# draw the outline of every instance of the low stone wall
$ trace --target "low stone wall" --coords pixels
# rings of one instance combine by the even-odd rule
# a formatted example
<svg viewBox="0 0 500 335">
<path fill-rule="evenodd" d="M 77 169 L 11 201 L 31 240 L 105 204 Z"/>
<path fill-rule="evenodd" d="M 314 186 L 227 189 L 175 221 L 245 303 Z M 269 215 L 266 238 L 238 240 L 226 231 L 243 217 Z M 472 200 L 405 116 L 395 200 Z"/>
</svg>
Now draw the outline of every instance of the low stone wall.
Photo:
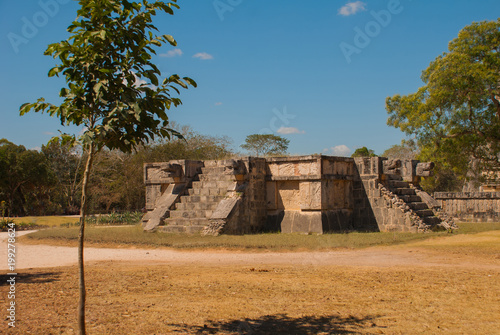
<svg viewBox="0 0 500 335">
<path fill-rule="evenodd" d="M 355 197 L 356 195 L 356 217 L 360 219 L 362 224 L 356 227 L 356 230 L 389 231 L 417 232 L 419 227 L 414 217 L 409 213 L 403 210 L 395 203 L 394 199 L 395 195 L 391 197 L 387 196 L 385 189 L 380 183 L 383 172 L 383 163 L 385 159 L 378 157 L 361 157 L 355 159 L 356 167 L 360 176 L 360 182 L 356 184 Z"/>
<path fill-rule="evenodd" d="M 270 158 L 266 159 L 267 173 L 266 178 L 267 230 L 272 231 L 279 231 L 289 233 L 299 232 L 304 233 L 323 233 L 337 231 L 346 231 L 353 230 L 354 217 L 353 212 L 354 207 L 353 182 L 358 179 L 353 158 L 314 155 L 309 156 Z"/>
<path fill-rule="evenodd" d="M 251 157 L 214 161 L 194 161 L 184 160 L 145 164 L 144 173 L 146 188 L 146 207 L 148 212 L 143 218 L 145 230 L 154 230 L 163 224 L 162 232 L 193 232 L 202 231 L 206 234 L 242 234 L 266 231 L 279 231 L 287 233 L 321 233 L 345 231 L 422 231 L 441 222 L 433 213 L 433 205 L 428 208 L 408 185 L 418 185 L 419 177 L 430 175 L 433 165 L 412 160 L 389 160 L 379 157 L 356 158 L 315 155 L 308 156 L 264 158 Z M 418 217 L 425 217 L 426 225 Z"/>
<path fill-rule="evenodd" d="M 434 192 L 434 198 L 439 202 L 443 212 L 459 221 L 468 222 L 500 222 L 500 192 L 456 192 L 452 193 L 444 192 Z"/>
</svg>

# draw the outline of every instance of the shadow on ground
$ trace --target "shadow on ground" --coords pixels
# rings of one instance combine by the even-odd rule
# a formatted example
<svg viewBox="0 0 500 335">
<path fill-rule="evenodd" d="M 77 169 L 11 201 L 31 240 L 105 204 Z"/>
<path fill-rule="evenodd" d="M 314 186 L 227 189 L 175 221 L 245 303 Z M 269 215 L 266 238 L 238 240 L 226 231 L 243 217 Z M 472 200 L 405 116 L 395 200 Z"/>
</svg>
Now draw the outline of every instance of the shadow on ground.
<svg viewBox="0 0 500 335">
<path fill-rule="evenodd" d="M 43 272 L 41 273 L 28 274 L 18 273 L 15 277 L 15 283 L 31 284 L 48 283 L 53 282 L 59 280 L 60 272 Z M 11 285 L 7 281 L 14 276 L 9 275 L 5 275 L 1 274 L 0 277 L 0 286 L 4 286 Z"/>
<path fill-rule="evenodd" d="M 383 328 L 376 325 L 375 321 L 378 316 L 368 316 L 361 318 L 357 318 L 353 316 L 343 317 L 337 315 L 329 316 L 308 316 L 296 318 L 289 317 L 284 314 L 279 314 L 275 315 L 269 315 L 256 319 L 232 320 L 225 322 L 208 321 L 203 327 L 198 326 L 178 325 L 181 332 L 187 332 L 193 334 L 244 334 L 248 335 L 253 334 L 294 334 L 298 335 L 323 333 L 332 334 L 357 334 L 363 329 L 372 329 Z"/>
</svg>

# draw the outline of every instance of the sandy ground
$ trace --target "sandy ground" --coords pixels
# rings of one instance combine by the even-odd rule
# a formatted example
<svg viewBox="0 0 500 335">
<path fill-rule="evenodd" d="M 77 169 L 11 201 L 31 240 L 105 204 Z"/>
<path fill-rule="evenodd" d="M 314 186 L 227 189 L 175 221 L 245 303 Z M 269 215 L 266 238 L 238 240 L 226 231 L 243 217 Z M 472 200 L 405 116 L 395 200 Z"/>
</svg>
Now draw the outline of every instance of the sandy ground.
<svg viewBox="0 0 500 335">
<path fill-rule="evenodd" d="M 318 252 L 266 252 L 262 253 L 207 251 L 181 251 L 166 249 L 138 249 L 130 248 L 116 249 L 87 247 L 85 250 L 84 259 L 87 264 L 102 261 L 121 261 L 138 263 L 142 265 L 154 264 L 173 265 L 187 265 L 191 264 L 214 265 L 263 265 L 267 264 L 286 265 L 315 265 L 319 266 L 334 265 L 384 267 L 403 266 L 447 266 L 471 268 L 495 269 L 500 270 L 500 266 L 497 262 L 486 264 L 462 257 L 452 257 L 409 247 L 394 247 L 388 248 L 380 247 L 357 250 Z M 45 245 L 30 245 L 16 242 L 16 269 L 38 268 L 68 266 L 77 264 L 77 248 Z M 0 271 L 8 270 L 7 256 L 8 248 L 7 233 L 0 232 Z M 25 231 L 17 232 L 17 237 L 31 232 Z"/>
</svg>

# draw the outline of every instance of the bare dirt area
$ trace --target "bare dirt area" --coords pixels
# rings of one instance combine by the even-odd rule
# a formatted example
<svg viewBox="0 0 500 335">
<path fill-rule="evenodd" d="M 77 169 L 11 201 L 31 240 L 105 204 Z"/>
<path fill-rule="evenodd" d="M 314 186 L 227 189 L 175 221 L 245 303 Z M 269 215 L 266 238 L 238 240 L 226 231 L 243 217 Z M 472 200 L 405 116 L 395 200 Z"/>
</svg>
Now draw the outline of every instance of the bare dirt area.
<svg viewBox="0 0 500 335">
<path fill-rule="evenodd" d="M 473 244 L 474 237 L 457 236 L 455 240 L 435 241 L 436 249 L 430 248 L 424 242 L 394 247 L 381 247 L 357 250 L 318 252 L 281 252 L 263 253 L 208 251 L 177 251 L 166 249 L 112 249 L 90 248 L 86 250 L 87 316 L 88 334 L 400 334 L 499 334 L 500 325 L 500 258 L 499 254 L 467 252 L 461 255 L 456 249 L 440 250 L 439 245 Z M 76 334 L 76 309 L 78 297 L 76 259 L 76 248 L 17 244 L 18 280 L 16 287 L 16 328 L 8 328 L 4 315 L 0 331 L 7 334 Z M 8 285 L 3 274 L 0 284 L 0 305 L 7 306 Z M 1 236 L 0 259 L 6 259 L 6 240 Z M 1 262 L 2 273 L 6 273 L 6 262 Z"/>
</svg>

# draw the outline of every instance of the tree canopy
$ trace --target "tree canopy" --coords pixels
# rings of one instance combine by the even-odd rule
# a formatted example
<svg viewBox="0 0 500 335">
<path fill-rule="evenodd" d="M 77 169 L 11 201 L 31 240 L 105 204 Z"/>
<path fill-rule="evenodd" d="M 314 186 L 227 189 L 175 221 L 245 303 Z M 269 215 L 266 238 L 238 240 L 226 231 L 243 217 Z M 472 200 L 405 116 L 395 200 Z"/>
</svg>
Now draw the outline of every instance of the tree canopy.
<svg viewBox="0 0 500 335">
<path fill-rule="evenodd" d="M 181 104 L 181 100 L 172 94 L 179 93 L 179 88 L 186 88 L 190 85 L 196 86 L 195 82 L 188 77 L 181 78 L 175 74 L 161 80 L 161 72 L 152 61 L 152 55 L 156 54 L 154 47 L 160 47 L 164 42 L 176 47 L 176 42 L 171 35 L 156 35 L 157 29 L 151 21 L 158 11 L 173 15 L 173 8 L 179 8 L 174 0 L 170 2 L 143 0 L 139 2 L 133 2 L 126 0 L 80 0 L 76 20 L 67 28 L 71 36 L 66 40 L 49 45 L 44 54 L 58 59 L 60 63 L 48 71 L 49 77 L 63 75 L 67 85 L 60 90 L 61 104 L 57 105 L 45 102 L 43 97 L 36 102 L 23 104 L 20 108 L 21 116 L 32 110 L 58 117 L 63 125 L 71 124 L 84 127 L 83 134 L 79 138 L 87 157 L 82 183 L 81 210 L 81 221 L 78 256 L 79 263 L 80 297 L 78 322 L 80 334 L 85 334 L 85 293 L 83 255 L 83 245 L 88 186 L 95 154 L 104 148 L 129 152 L 157 137 L 169 137 L 179 134 L 169 127 L 169 121 L 166 110 Z M 75 136 L 63 135 L 63 143 L 76 141 Z"/>
<path fill-rule="evenodd" d="M 367 147 L 360 147 L 362 148 L 357 148 L 353 154 L 352 153 L 351 157 L 375 157 L 376 155 L 372 149 L 368 149 Z"/>
<path fill-rule="evenodd" d="M 493 21 L 485 21 L 471 24 L 460 31 L 457 37 L 449 43 L 448 51 L 437 57 L 422 74 L 423 86 L 416 92 L 405 96 L 395 95 L 386 99 L 386 108 L 389 114 L 388 125 L 398 128 L 407 134 L 415 137 L 422 151 L 420 158 L 430 159 L 451 167 L 463 175 L 470 169 L 472 159 L 481 164 L 475 168 L 496 169 L 500 168 L 500 19 Z"/>
<path fill-rule="evenodd" d="M 55 173 L 50 169 L 48 161 L 44 155 L 34 150 L 27 150 L 24 146 L 15 144 L 10 142 L 5 139 L 0 139 L 0 201 L 5 201 L 6 210 L 6 214 L 10 216 L 31 214 L 36 215 L 41 215 L 45 214 L 45 210 L 49 210 L 48 189 L 55 184 Z"/>
<path fill-rule="evenodd" d="M 288 147 L 290 141 L 283 137 L 271 134 L 254 134 L 246 136 L 245 143 L 240 147 L 248 151 L 252 154 L 256 156 L 284 155 L 287 153 Z"/>
<path fill-rule="evenodd" d="M 165 3 L 161 1 L 147 2 L 131 2 L 124 0 L 99 1 L 95 0 L 81 0 L 77 19 L 67 28 L 71 35 L 69 39 L 49 45 L 45 53 L 59 59 L 60 63 L 48 72 L 49 77 L 63 75 L 68 83 L 67 87 L 61 89 L 59 94 L 63 101 L 59 106 L 48 103 L 42 97 L 35 103 L 27 103 L 21 106 L 21 115 L 31 111 L 46 112 L 52 116 L 57 116 L 63 125 L 71 124 L 84 126 L 84 133 L 81 140 L 85 147 L 93 143 L 98 151 L 105 146 L 111 149 L 119 149 L 128 153 L 138 145 L 149 141 L 157 136 L 168 137 L 174 132 L 169 126 L 169 119 L 165 111 L 182 103 L 180 99 L 171 95 L 172 91 L 179 93 L 178 87 L 196 86 L 195 82 L 187 77 L 181 78 L 177 75 L 172 75 L 160 82 L 161 72 L 152 61 L 152 54 L 156 54 L 154 47 L 166 42 L 173 46 L 178 45 L 171 35 L 155 35 L 156 28 L 152 23 L 152 18 L 159 10 L 173 15 L 173 8 L 179 8 L 174 2 Z"/>
<path fill-rule="evenodd" d="M 415 142 L 411 140 L 408 141 L 403 139 L 400 145 L 394 145 L 389 148 L 383 152 L 381 156 L 391 159 L 416 159 L 419 152 L 417 146 Z"/>
</svg>

